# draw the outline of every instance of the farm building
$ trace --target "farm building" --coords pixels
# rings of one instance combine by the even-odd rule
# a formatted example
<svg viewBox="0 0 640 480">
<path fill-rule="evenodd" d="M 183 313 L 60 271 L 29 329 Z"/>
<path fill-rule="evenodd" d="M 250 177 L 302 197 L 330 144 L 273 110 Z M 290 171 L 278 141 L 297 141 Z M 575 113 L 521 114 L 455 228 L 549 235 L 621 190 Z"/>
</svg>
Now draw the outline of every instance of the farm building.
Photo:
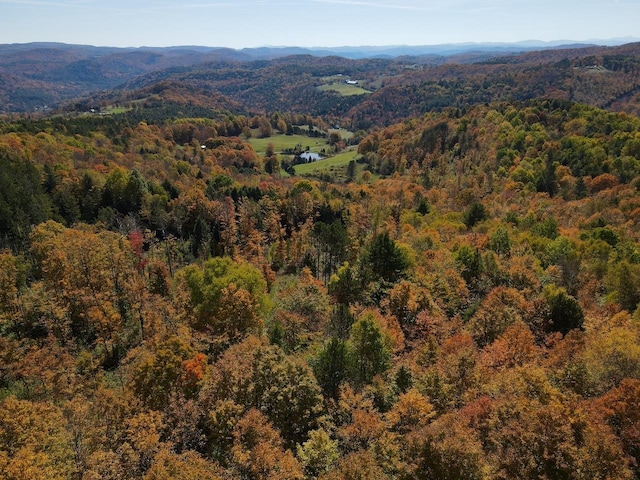
<svg viewBox="0 0 640 480">
<path fill-rule="evenodd" d="M 306 163 L 309 163 L 317 161 L 322 159 L 322 158 L 319 154 L 311 152 L 304 152 L 300 154 L 300 159 Z"/>
</svg>

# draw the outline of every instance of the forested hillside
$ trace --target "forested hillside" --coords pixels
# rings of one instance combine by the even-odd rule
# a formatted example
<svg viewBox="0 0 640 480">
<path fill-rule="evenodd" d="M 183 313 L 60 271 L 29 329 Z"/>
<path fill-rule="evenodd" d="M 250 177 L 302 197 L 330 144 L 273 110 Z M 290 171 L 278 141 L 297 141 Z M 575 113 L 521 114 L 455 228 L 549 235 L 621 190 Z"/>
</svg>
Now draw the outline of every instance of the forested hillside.
<svg viewBox="0 0 640 480">
<path fill-rule="evenodd" d="M 323 116 L 328 122 L 348 125 L 353 130 L 388 126 L 408 118 L 451 107 L 463 108 L 469 105 L 502 101 L 522 101 L 540 97 L 563 99 L 587 104 L 608 110 L 639 114 L 640 43 L 613 47 L 591 46 L 569 46 L 517 54 L 481 50 L 445 54 L 411 55 L 353 60 L 322 52 L 288 49 L 261 49 L 241 51 L 218 48 L 188 47 L 128 49 L 113 49 L 56 44 L 0 45 L 0 113 L 22 112 L 87 111 L 111 105 L 131 106 L 157 96 L 168 102 L 180 97 L 183 105 L 222 109 L 226 103 L 237 105 L 231 112 L 258 115 L 285 112 Z M 348 80 L 356 82 L 364 90 L 347 95 L 330 87 Z"/>
<path fill-rule="evenodd" d="M 234 103 L 199 105 L 176 96 L 168 103 L 159 96 L 122 113 L 6 119 L 0 123 L 0 405 L 0 477 L 10 479 L 415 479 L 639 479 L 640 373 L 640 118 L 558 99 L 479 103 L 415 116 L 359 136 L 358 155 L 341 177 L 298 177 L 281 168 L 288 156 L 271 148 L 257 154 L 250 137 L 320 132 L 327 137 L 329 123 L 309 113 L 241 114 Z"/>
<path fill-rule="evenodd" d="M 163 92 L 170 92 L 172 88 L 202 90 L 223 95 L 242 105 L 246 112 L 262 114 L 279 111 L 323 116 L 332 121 L 346 124 L 354 130 L 385 126 L 427 113 L 451 107 L 464 108 L 471 105 L 501 101 L 522 101 L 538 98 L 555 98 L 589 104 L 600 108 L 636 114 L 640 114 L 640 43 L 617 47 L 601 47 L 554 50 L 493 58 L 484 62 L 466 63 L 455 57 L 448 63 L 417 57 L 401 57 L 391 60 L 351 60 L 335 57 L 290 56 L 266 62 L 216 62 L 179 72 L 161 71 L 139 77 L 127 84 L 124 95 L 109 93 L 106 97 L 108 103 L 144 98 L 149 88 L 157 84 L 163 85 Z M 355 80 L 372 94 L 346 96 L 320 88 L 338 78 Z M 97 95 L 93 104 L 99 104 L 105 98 Z M 203 99 L 195 97 L 193 103 L 201 106 Z M 142 92 L 135 90 L 146 87 Z"/>
<path fill-rule="evenodd" d="M 639 44 L 631 44 L 620 47 L 612 48 L 563 49 L 555 51 L 531 52 L 516 56 L 496 58 L 472 65 L 448 64 L 430 68 L 411 70 L 401 76 L 396 76 L 383 80 L 382 88 L 359 104 L 348 114 L 354 128 L 368 128 L 373 125 L 386 124 L 401 121 L 405 118 L 452 106 L 462 108 L 471 104 L 500 101 L 521 101 L 537 98 L 551 98 L 575 101 L 606 109 L 636 114 L 640 113 L 639 107 L 640 83 Z"/>
</svg>

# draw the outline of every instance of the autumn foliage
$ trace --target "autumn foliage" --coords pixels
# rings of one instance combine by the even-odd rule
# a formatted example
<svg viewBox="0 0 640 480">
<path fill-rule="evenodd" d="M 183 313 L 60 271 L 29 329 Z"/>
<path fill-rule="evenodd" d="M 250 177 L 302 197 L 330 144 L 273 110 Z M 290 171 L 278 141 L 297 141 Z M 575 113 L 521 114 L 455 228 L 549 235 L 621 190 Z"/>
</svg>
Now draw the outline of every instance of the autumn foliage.
<svg viewBox="0 0 640 480">
<path fill-rule="evenodd" d="M 638 479 L 640 447 L 640 118 L 557 100 L 489 104 L 428 114 L 368 133 L 362 140 L 352 178 L 345 182 L 293 177 L 266 168 L 239 132 L 252 126 L 250 118 L 178 119 L 132 123 L 118 116 L 10 120 L 0 122 L 0 181 L 11 185 L 0 193 L 0 466 L 1 478 L 104 479 L 359 479 Z M 296 119 L 292 114 L 273 115 L 282 128 Z"/>
</svg>

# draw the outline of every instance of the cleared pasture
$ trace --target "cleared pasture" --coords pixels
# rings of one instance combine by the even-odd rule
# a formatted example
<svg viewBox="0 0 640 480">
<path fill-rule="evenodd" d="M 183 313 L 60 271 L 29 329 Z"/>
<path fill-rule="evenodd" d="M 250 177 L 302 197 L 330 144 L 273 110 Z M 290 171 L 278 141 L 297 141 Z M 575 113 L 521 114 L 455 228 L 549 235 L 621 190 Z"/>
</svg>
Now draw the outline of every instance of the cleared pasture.
<svg viewBox="0 0 640 480">
<path fill-rule="evenodd" d="M 351 85 L 344 82 L 336 82 L 316 87 L 321 91 L 334 91 L 343 96 L 363 95 L 373 93 L 357 85 Z"/>
<path fill-rule="evenodd" d="M 318 173 L 325 170 L 329 171 L 335 169 L 346 167 L 350 161 L 355 159 L 358 155 L 355 149 L 350 151 L 346 151 L 329 158 L 310 163 L 296 165 L 295 168 L 296 175 L 310 175 Z"/>
<path fill-rule="evenodd" d="M 329 147 L 324 138 L 314 138 L 302 135 L 288 135 L 280 134 L 265 138 L 259 138 L 251 137 L 248 141 L 259 155 L 264 155 L 270 143 L 274 145 L 275 152 L 279 154 L 286 149 L 294 149 L 299 143 L 304 151 L 308 145 L 311 152 L 320 153 L 323 148 L 328 149 Z"/>
</svg>

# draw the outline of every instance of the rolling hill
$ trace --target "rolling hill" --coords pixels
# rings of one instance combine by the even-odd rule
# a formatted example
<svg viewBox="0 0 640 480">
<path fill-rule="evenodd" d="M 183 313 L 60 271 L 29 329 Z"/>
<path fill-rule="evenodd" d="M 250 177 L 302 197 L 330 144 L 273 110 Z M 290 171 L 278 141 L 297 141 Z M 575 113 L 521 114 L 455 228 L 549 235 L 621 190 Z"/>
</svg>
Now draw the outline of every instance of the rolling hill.
<svg viewBox="0 0 640 480">
<path fill-rule="evenodd" d="M 236 50 L 221 48 L 193 47 L 123 49 L 43 43 L 39 44 L 0 46 L 0 112 L 29 112 L 74 101 L 85 108 L 91 100 L 98 106 L 102 102 L 119 102 L 126 98 L 143 98 L 144 90 L 159 82 L 183 90 L 205 91 L 225 96 L 248 112 L 292 111 L 329 116 L 338 120 L 348 119 L 353 128 L 368 128 L 375 125 L 387 125 L 404 118 L 451 106 L 463 107 L 478 103 L 506 100 L 522 100 L 541 96 L 568 99 L 610 109 L 638 112 L 639 43 L 608 47 L 589 45 L 479 45 L 400 48 L 366 48 L 327 50 L 272 48 Z M 374 95 L 346 97 L 335 92 L 318 90 L 332 75 L 355 79 Z M 204 99 L 192 99 L 199 105 Z"/>
</svg>

